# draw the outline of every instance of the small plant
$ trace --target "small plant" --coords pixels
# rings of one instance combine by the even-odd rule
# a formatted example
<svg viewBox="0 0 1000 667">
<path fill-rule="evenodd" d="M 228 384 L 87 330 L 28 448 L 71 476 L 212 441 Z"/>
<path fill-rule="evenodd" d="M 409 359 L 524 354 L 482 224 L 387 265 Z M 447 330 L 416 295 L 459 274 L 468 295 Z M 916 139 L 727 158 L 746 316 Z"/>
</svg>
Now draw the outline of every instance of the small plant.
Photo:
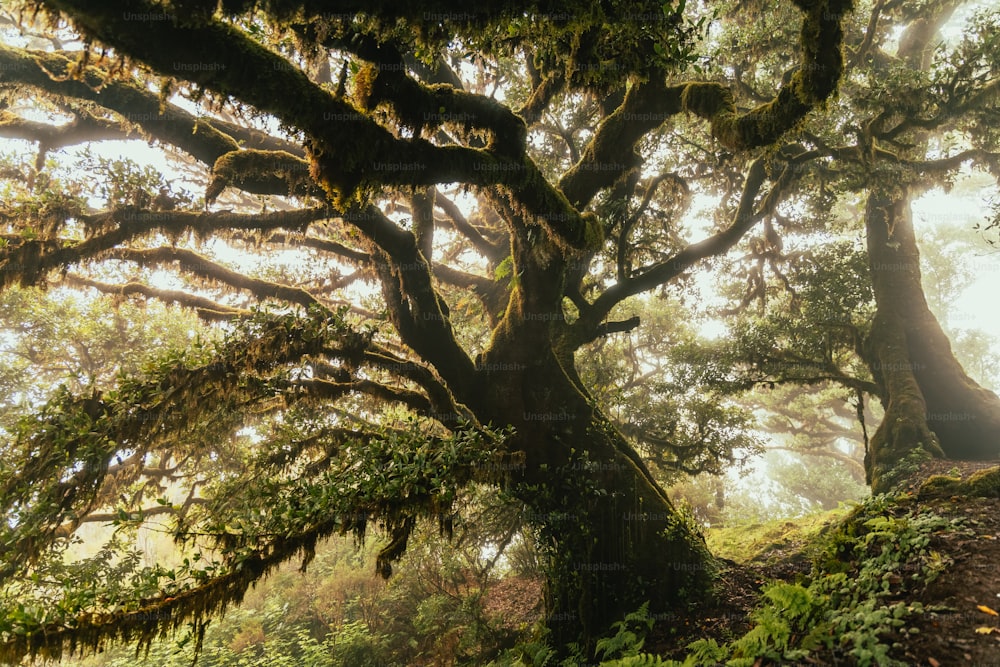
<svg viewBox="0 0 1000 667">
<path fill-rule="evenodd" d="M 602 638 L 596 642 L 596 655 L 607 659 L 617 657 L 629 657 L 638 655 L 644 643 L 646 635 L 654 624 L 654 620 L 648 613 L 648 600 L 638 610 L 627 615 L 624 620 L 614 623 L 612 627 L 616 632 L 613 636 Z"/>
<path fill-rule="evenodd" d="M 599 659 L 601 667 L 682 667 L 675 661 L 665 661 L 657 656 L 641 652 L 646 636 L 653 626 L 655 620 L 649 613 L 647 601 L 634 612 L 627 614 L 623 620 L 615 622 L 611 627 L 613 633 L 598 640 L 595 647 L 595 657 Z M 544 635 L 538 639 L 521 644 L 504 654 L 496 661 L 490 663 L 490 667 L 549 667 L 557 664 L 562 667 L 573 667 L 588 662 L 579 646 L 574 644 L 566 647 L 567 656 L 557 663 L 557 651 L 547 643 Z"/>
</svg>

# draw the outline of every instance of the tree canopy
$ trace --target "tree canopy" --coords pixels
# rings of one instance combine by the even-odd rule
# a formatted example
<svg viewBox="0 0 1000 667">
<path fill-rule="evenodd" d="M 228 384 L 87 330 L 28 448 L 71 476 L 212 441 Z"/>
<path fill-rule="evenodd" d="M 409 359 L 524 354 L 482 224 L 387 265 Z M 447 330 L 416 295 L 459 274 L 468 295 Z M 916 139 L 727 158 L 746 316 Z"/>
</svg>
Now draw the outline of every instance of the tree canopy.
<svg viewBox="0 0 1000 667">
<path fill-rule="evenodd" d="M 0 50 L 0 136 L 21 141 L 1 163 L 0 278 L 9 348 L 21 350 L 25 364 L 0 378 L 11 390 L 0 424 L 0 657 L 52 656 L 117 640 L 142 644 L 191 623 L 193 634 L 281 563 L 300 557 L 305 568 L 319 539 L 379 527 L 386 536 L 376 568 L 388 577 L 420 520 L 451 534 L 456 499 L 473 481 L 491 485 L 521 505 L 547 560 L 546 613 L 556 641 L 592 643 L 609 624 L 649 600 L 653 611 L 695 605 L 712 595 L 712 577 L 724 568 L 662 489 L 661 480 L 725 468 L 755 448 L 752 413 L 732 400 L 741 391 L 782 385 L 805 403 L 812 388 L 839 392 L 824 425 L 834 432 L 853 414 L 866 426 L 864 472 L 876 491 L 892 487 L 899 462 L 909 456 L 1000 457 L 1000 399 L 966 375 L 924 299 L 910 205 L 916 195 L 974 169 L 1000 177 L 998 13 L 956 0 L 795 0 L 775 6 L 760 2 L 392 2 L 36 0 L 8 4 Z M 84 312 L 103 295 L 114 301 L 115 316 L 97 306 L 86 330 L 37 328 L 38 289 L 80 293 Z M 717 275 L 732 336 L 707 345 L 697 340 L 697 276 Z M 157 516 L 181 545 L 176 561 L 143 566 L 126 537 Z M 63 554 L 84 524 L 111 521 L 118 529 L 95 557 L 68 563 Z M 114 153 L 145 143 L 165 161 L 156 169 Z M 97 351 L 144 346 L 119 365 Z M 17 322 L 50 343 L 32 348 L 18 338 Z M 886 413 L 876 428 L 865 405 L 874 399 Z M 45 364 L 68 356 L 62 376 Z M 961 36 L 941 32 L 961 19 Z"/>
</svg>

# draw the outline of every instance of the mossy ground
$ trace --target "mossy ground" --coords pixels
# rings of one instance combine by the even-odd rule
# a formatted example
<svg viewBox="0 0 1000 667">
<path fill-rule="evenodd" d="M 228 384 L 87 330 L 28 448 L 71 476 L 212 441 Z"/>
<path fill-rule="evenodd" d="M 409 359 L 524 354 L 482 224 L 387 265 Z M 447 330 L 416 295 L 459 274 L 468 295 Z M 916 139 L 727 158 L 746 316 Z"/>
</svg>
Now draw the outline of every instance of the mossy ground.
<svg viewBox="0 0 1000 667">
<path fill-rule="evenodd" d="M 914 474 L 912 484 L 875 513 L 891 520 L 904 520 L 907 515 L 930 513 L 942 518 L 945 527 L 933 531 L 920 563 L 937 562 L 944 565 L 929 581 L 899 582 L 907 577 L 893 577 L 889 593 L 881 597 L 879 604 L 900 603 L 921 611 L 908 616 L 904 625 L 879 636 L 898 665 L 1000 664 L 1000 653 L 1000 601 L 1000 499 L 997 492 L 1000 469 L 994 464 L 935 461 Z M 843 509 L 793 519 L 710 530 L 705 536 L 714 554 L 728 560 L 728 569 L 722 576 L 714 606 L 680 618 L 656 623 L 646 649 L 677 659 L 687 656 L 686 644 L 699 639 L 713 638 L 721 645 L 745 635 L 752 628 L 750 613 L 761 604 L 760 589 L 769 582 L 801 583 L 808 580 L 813 564 L 833 540 L 849 545 L 861 537 L 852 537 L 865 522 L 875 518 L 870 507 L 862 517 Z M 811 651 L 808 664 L 863 664 L 841 651 Z M 865 565 L 855 554 L 842 564 L 851 578 Z M 928 477 L 933 480 L 921 489 Z"/>
<path fill-rule="evenodd" d="M 716 556 L 744 564 L 776 565 L 792 554 L 801 554 L 812 540 L 833 523 L 843 518 L 850 510 L 849 506 L 829 511 L 816 513 L 793 519 L 782 519 L 761 523 L 756 523 L 711 529 L 706 532 L 706 540 L 711 551 Z"/>
</svg>

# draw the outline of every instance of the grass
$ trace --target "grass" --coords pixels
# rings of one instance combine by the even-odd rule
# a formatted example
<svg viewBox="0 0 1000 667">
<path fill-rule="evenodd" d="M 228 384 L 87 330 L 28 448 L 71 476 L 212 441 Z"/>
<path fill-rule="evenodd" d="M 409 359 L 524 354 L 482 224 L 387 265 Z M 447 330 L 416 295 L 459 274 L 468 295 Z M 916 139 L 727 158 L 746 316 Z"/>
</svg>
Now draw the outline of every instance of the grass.
<svg viewBox="0 0 1000 667">
<path fill-rule="evenodd" d="M 830 511 L 820 512 L 793 519 L 782 519 L 759 523 L 744 524 L 708 529 L 705 533 L 708 546 L 714 555 L 741 563 L 760 561 L 767 563 L 779 559 L 809 543 L 829 525 L 845 517 L 850 511 L 851 507 L 841 507 Z"/>
</svg>

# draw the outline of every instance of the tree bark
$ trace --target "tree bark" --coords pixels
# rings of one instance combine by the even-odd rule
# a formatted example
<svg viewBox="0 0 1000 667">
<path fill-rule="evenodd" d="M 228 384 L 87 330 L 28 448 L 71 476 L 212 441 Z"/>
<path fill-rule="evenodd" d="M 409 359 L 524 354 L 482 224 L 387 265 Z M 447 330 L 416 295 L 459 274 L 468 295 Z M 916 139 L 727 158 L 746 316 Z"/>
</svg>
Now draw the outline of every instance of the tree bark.
<svg viewBox="0 0 1000 667">
<path fill-rule="evenodd" d="M 1000 398 L 968 377 L 952 353 L 950 342 L 928 307 L 921 285 L 919 254 L 913 229 L 909 191 L 904 187 L 893 191 L 872 189 L 866 208 L 867 243 L 877 312 L 867 343 L 867 360 L 886 409 L 885 417 L 872 438 L 866 460 L 867 479 L 876 493 L 890 489 L 904 471 L 899 464 L 914 452 L 922 451 L 933 456 L 961 459 L 991 459 L 1000 456 Z"/>
<path fill-rule="evenodd" d="M 485 372 L 481 407 L 487 407 L 494 423 L 512 424 L 517 428 L 511 449 L 524 452 L 523 466 L 519 463 L 511 493 L 526 504 L 528 523 L 534 526 L 547 557 L 546 614 L 555 647 L 578 641 L 588 650 L 616 622 L 648 600 L 651 612 L 673 610 L 709 597 L 714 564 L 701 535 L 678 512 L 631 446 L 585 395 L 553 353 L 541 354 L 535 349 L 522 359 L 499 363 L 494 358 L 481 364 Z"/>
</svg>

